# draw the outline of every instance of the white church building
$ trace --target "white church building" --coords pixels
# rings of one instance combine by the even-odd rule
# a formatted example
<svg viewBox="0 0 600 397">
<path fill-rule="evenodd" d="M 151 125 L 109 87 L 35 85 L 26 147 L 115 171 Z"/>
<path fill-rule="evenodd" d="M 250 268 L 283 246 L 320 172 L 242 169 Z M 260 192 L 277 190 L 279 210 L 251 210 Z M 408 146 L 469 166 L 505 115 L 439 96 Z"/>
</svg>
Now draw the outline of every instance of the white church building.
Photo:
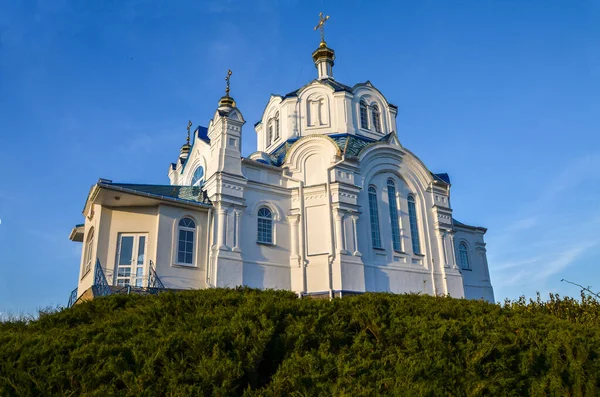
<svg viewBox="0 0 600 397">
<path fill-rule="evenodd" d="M 229 73 L 227 79 L 227 89 L 207 126 L 193 130 L 168 169 L 169 184 L 157 185 L 118 183 L 101 179 L 90 189 L 83 211 L 84 223 L 73 228 L 70 238 L 83 243 L 77 290 L 73 294 L 73 301 L 117 291 L 152 288 L 187 289 L 247 286 L 256 288 L 291 290 L 302 296 L 334 297 L 374 291 L 444 295 L 494 301 L 484 242 L 485 228 L 463 224 L 454 219 L 450 198 L 451 184 L 447 174 L 433 174 L 422 161 L 400 142 L 396 120 L 398 108 L 368 81 L 349 86 L 333 79 L 334 53 L 323 40 L 312 55 L 317 72 L 316 79 L 285 95 L 272 95 L 254 129 L 257 135 L 257 151 L 244 158 L 241 153 L 242 141 L 248 133 L 241 108 L 229 94 Z"/>
</svg>

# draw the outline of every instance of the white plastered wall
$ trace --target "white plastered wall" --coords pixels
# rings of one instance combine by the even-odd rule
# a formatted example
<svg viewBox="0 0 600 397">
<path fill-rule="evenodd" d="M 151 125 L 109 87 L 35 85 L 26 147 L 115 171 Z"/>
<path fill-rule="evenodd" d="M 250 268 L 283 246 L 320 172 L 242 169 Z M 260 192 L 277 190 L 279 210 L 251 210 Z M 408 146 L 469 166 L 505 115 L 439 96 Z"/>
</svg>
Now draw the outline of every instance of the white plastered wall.
<svg viewBox="0 0 600 397">
<path fill-rule="evenodd" d="M 244 167 L 244 172 L 249 178 L 248 184 L 245 188 L 245 194 L 246 206 L 243 211 L 240 226 L 240 245 L 243 261 L 243 284 L 255 288 L 291 289 L 290 256 L 290 226 L 286 218 L 290 210 L 291 192 L 283 187 L 284 182 L 282 177 L 277 173 L 270 170 L 257 167 Z M 273 216 L 273 245 L 257 243 L 257 215 L 258 209 L 263 206 L 269 207 Z M 233 230 L 233 216 L 232 221 L 228 226 L 228 230 Z"/>
<path fill-rule="evenodd" d="M 101 264 L 108 283 L 114 286 L 114 280 L 117 252 L 118 238 L 121 233 L 147 234 L 146 261 L 146 268 L 144 272 L 144 285 L 149 273 L 150 260 L 154 263 L 158 275 L 167 288 L 188 289 L 197 289 L 206 287 L 205 279 L 207 214 L 208 209 L 194 210 L 165 205 L 146 207 L 105 208 L 95 203 L 92 207 L 95 213 L 92 219 L 86 218 L 84 238 L 87 238 L 90 228 L 94 227 L 94 245 L 93 258 L 97 257 Z M 175 266 L 175 252 L 178 222 L 183 216 L 188 216 L 194 219 L 196 223 L 194 267 Z M 81 273 L 78 289 L 79 295 L 92 286 L 94 275 L 93 267 L 95 263 L 94 259 L 91 271 L 81 279 Z M 85 248 L 84 246 L 80 266 L 80 273 L 82 272 Z"/>
<path fill-rule="evenodd" d="M 166 288 L 189 289 L 196 289 L 207 288 L 205 283 L 207 256 L 208 209 L 188 209 L 161 204 L 158 209 L 158 215 L 155 221 L 158 232 L 157 237 L 157 249 L 155 264 L 158 275 Z M 196 227 L 194 246 L 194 266 L 177 265 L 176 256 L 178 233 L 178 223 L 184 217 L 188 217 L 194 220 Z"/>
<path fill-rule="evenodd" d="M 78 293 L 80 294 L 92 286 L 94 275 L 94 264 L 98 258 L 110 286 L 114 284 L 114 278 L 118 239 L 119 233 L 143 233 L 148 236 L 146 253 L 148 260 L 156 258 L 156 231 L 157 207 L 106 208 L 98 204 L 93 204 L 93 219 L 86 218 L 84 240 L 90 228 L 94 226 L 95 239 L 93 257 L 94 258 L 91 271 L 84 278 L 80 280 Z M 144 273 L 144 277 L 148 277 L 148 268 Z"/>
<path fill-rule="evenodd" d="M 455 229 L 456 233 L 454 237 L 455 253 L 460 271 L 462 274 L 465 294 L 465 298 L 472 299 L 482 299 L 490 302 L 494 302 L 494 294 L 490 279 L 484 240 L 484 234 L 482 230 L 474 230 L 471 228 L 455 225 Z M 468 256 L 470 265 L 470 269 L 463 269 L 460 262 L 459 246 L 463 241 L 466 245 L 468 250 Z"/>
</svg>

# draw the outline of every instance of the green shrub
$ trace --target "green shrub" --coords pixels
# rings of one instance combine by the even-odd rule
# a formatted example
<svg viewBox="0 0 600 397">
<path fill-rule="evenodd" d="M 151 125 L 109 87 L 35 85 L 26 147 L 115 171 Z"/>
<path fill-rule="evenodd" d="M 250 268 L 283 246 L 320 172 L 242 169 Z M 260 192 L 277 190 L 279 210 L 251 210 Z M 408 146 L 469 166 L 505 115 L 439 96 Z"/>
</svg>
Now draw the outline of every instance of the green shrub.
<svg viewBox="0 0 600 397">
<path fill-rule="evenodd" d="M 337 395 L 354 396 L 395 395 L 455 395 L 468 396 L 491 395 L 591 395 L 600 395 L 600 307 L 598 301 L 587 297 L 577 300 L 552 296 L 548 302 L 519 300 L 498 305 L 483 302 L 417 295 L 370 294 L 333 300 L 298 299 L 292 292 L 212 289 L 161 294 L 157 296 L 118 295 L 96 299 L 55 313 L 43 312 L 35 321 L 11 321 L 0 324 L 0 396 L 56 395 L 61 396 L 100 396 L 113 395 L 136 396 L 236 395 L 297 396 Z"/>
</svg>

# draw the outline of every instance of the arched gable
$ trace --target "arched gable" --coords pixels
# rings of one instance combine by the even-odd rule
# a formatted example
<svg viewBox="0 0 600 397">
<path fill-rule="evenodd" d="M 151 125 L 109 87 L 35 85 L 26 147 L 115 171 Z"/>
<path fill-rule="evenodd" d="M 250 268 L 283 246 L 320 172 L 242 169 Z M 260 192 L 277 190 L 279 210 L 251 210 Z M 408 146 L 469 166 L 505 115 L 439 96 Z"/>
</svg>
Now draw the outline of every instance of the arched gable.
<svg viewBox="0 0 600 397">
<path fill-rule="evenodd" d="M 283 168 L 287 168 L 296 178 L 302 179 L 308 182 L 307 177 L 309 177 L 311 184 L 315 184 L 325 180 L 326 176 L 325 168 L 340 158 L 341 152 L 339 148 L 336 144 L 329 136 L 320 134 L 314 134 L 302 138 L 295 142 L 289 149 L 284 160 Z M 301 176 L 294 175 L 299 173 Z"/>
<path fill-rule="evenodd" d="M 204 179 L 206 180 L 206 176 L 207 168 L 206 159 L 201 155 L 197 149 L 194 156 L 189 158 L 184 171 L 184 177 L 182 180 L 184 181 L 184 185 L 191 185 L 194 174 L 198 167 L 203 167 L 205 175 Z"/>
<path fill-rule="evenodd" d="M 273 116 L 279 109 L 283 100 L 283 98 L 279 95 L 271 94 L 270 98 L 261 115 L 260 121 L 254 126 L 257 127 L 261 124 L 266 124 L 269 118 Z"/>
<path fill-rule="evenodd" d="M 353 96 L 352 103 L 353 123 L 357 130 L 376 135 L 387 134 L 396 130 L 396 125 L 395 121 L 396 111 L 395 106 L 391 106 L 387 100 L 380 91 L 375 88 L 369 81 L 365 83 L 357 84 L 352 88 Z M 360 111 L 360 101 L 367 103 L 370 123 L 368 131 L 361 128 Z M 372 110 L 374 106 L 378 107 L 380 115 L 381 132 L 376 132 L 373 127 L 372 114 Z"/>
<path fill-rule="evenodd" d="M 312 94 L 315 90 L 320 91 L 329 95 L 330 95 L 335 91 L 333 87 L 327 84 L 320 80 L 314 80 L 306 85 L 302 87 L 296 92 L 296 96 L 301 100 L 305 99 L 308 96 Z"/>
<path fill-rule="evenodd" d="M 430 172 L 420 160 L 409 151 L 396 145 L 391 145 L 386 142 L 376 142 L 367 147 L 360 153 L 359 158 L 361 174 L 365 181 L 369 181 L 374 174 L 387 170 L 401 176 L 415 192 L 424 192 L 429 186 L 433 179 Z"/>
<path fill-rule="evenodd" d="M 282 113 L 282 104 L 283 98 L 278 95 L 271 95 L 270 99 L 262 113 L 260 121 L 255 124 L 255 130 L 257 134 L 257 146 L 259 150 L 265 150 L 268 148 L 266 147 L 279 142 L 274 140 L 269 140 L 268 135 L 269 131 L 268 130 L 270 122 L 273 123 L 277 114 L 278 117 L 279 137 L 284 136 L 282 129 L 285 129 L 285 125 L 281 119 Z"/>
<path fill-rule="evenodd" d="M 332 95 L 334 91 L 332 87 L 318 82 L 314 82 L 300 91 L 298 95 L 297 110 L 302 124 L 301 131 L 310 131 L 311 129 L 330 128 L 333 111 L 333 99 Z"/>
</svg>

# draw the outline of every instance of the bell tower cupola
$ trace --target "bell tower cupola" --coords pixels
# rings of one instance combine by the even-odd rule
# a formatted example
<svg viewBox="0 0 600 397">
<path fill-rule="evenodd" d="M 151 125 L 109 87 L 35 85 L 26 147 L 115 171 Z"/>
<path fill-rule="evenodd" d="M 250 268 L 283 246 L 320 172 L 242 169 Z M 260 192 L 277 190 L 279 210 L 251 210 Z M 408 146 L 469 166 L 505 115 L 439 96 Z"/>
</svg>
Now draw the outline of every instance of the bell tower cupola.
<svg viewBox="0 0 600 397">
<path fill-rule="evenodd" d="M 334 64 L 335 54 L 334 49 L 328 48 L 324 38 L 324 28 L 326 21 L 329 19 L 329 15 L 324 17 L 322 11 L 319 16 L 320 19 L 318 25 L 315 26 L 314 30 L 320 30 L 321 37 L 321 41 L 318 48 L 312 53 L 312 57 L 318 72 L 318 79 L 325 79 L 329 78 L 333 79 L 333 73 L 332 69 Z"/>
<path fill-rule="evenodd" d="M 190 141 L 190 129 L 192 125 L 191 119 L 188 123 L 187 128 L 187 136 L 186 143 L 181 147 L 180 152 L 180 159 L 183 164 L 187 159 L 189 157 L 189 153 L 191 148 Z"/>
<path fill-rule="evenodd" d="M 229 95 L 230 89 L 230 78 L 232 74 L 231 70 L 228 70 L 228 72 L 226 78 L 225 77 L 226 83 L 226 93 L 219 101 L 219 108 L 235 108 L 236 106 L 235 100 Z"/>
</svg>

